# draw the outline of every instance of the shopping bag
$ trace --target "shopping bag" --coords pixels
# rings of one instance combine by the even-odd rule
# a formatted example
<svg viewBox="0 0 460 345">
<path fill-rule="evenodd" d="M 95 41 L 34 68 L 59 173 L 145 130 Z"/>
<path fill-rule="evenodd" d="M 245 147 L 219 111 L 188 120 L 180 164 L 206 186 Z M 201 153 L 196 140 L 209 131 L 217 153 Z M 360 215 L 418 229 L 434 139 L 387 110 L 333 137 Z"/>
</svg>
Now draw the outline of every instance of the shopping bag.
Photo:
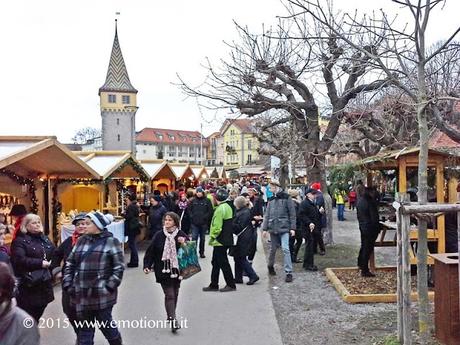
<svg viewBox="0 0 460 345">
<path fill-rule="evenodd" d="M 196 249 L 196 241 L 187 241 L 180 247 L 177 254 L 180 274 L 179 277 L 182 279 L 187 279 L 201 271 L 201 268 L 199 264 L 198 257 Z"/>
</svg>

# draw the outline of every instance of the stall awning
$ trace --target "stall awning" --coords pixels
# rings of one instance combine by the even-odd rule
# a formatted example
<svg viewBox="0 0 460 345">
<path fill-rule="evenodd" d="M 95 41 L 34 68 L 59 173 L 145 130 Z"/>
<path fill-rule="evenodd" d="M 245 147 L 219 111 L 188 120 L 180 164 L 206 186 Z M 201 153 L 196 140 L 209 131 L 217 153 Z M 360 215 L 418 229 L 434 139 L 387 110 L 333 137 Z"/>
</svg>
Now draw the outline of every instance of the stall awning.
<svg viewBox="0 0 460 345">
<path fill-rule="evenodd" d="M 241 175 L 261 175 L 266 174 L 266 172 L 264 168 L 264 166 L 243 166 L 235 170 Z"/>
<path fill-rule="evenodd" d="M 59 143 L 55 137 L 24 137 L 0 136 L 0 169 L 6 169 L 14 172 L 19 175 L 26 176 L 33 178 L 39 176 L 55 178 L 99 178 L 98 172 L 82 161 L 63 145 Z"/>
<path fill-rule="evenodd" d="M 141 161 L 140 163 L 147 172 L 152 180 L 164 178 L 169 179 L 175 179 L 179 178 L 175 174 L 173 170 L 166 161 L 162 160 L 152 160 L 150 161 Z"/>
<path fill-rule="evenodd" d="M 188 164 L 173 163 L 169 163 L 170 166 L 177 178 L 181 180 L 193 175 L 193 171 L 192 170 Z"/>
<path fill-rule="evenodd" d="M 195 179 L 199 179 L 204 177 L 206 178 L 210 176 L 204 166 L 194 165 L 190 165 L 191 170 L 192 169 Z"/>
<path fill-rule="evenodd" d="M 79 152 L 74 152 L 80 159 L 96 171 L 102 179 L 113 178 L 139 178 L 142 180 L 146 181 L 150 179 L 149 175 L 142 166 L 132 155 L 130 151 L 77 151 Z"/>
</svg>

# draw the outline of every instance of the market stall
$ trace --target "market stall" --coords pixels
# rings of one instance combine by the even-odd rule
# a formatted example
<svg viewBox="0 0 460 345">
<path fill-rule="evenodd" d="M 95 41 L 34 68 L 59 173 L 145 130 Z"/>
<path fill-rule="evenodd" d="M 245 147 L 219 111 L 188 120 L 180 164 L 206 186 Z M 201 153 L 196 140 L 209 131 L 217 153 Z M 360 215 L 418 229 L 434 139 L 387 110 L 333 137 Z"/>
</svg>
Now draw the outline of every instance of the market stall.
<svg viewBox="0 0 460 345">
<path fill-rule="evenodd" d="M 176 176 L 177 177 L 176 184 L 176 188 L 177 188 L 182 185 L 186 187 L 184 188 L 189 188 L 194 186 L 194 174 L 192 170 L 188 164 L 178 163 L 168 163 L 171 168 Z"/>
<path fill-rule="evenodd" d="M 150 189 L 153 190 L 157 189 L 161 191 L 161 193 L 166 193 L 170 191 L 175 189 L 175 182 L 177 177 L 167 161 L 163 160 L 148 160 L 144 161 L 139 162 L 147 172 L 151 178 L 151 182 Z"/>
<path fill-rule="evenodd" d="M 195 177 L 195 181 L 198 181 L 209 178 L 209 175 L 205 167 L 201 165 L 190 165 L 191 170 L 192 168 L 194 179 Z"/>
<path fill-rule="evenodd" d="M 55 137 L 26 137 L 4 136 L 0 138 L 0 174 L 1 212 L 7 214 L 14 204 L 23 204 L 29 212 L 37 213 L 42 219 L 47 234 L 55 241 L 57 232 L 53 224 L 56 217 L 54 202 L 51 197 L 51 189 L 56 180 L 63 179 L 78 178 L 84 180 L 90 180 L 98 177 L 97 172 L 76 157 L 63 145 L 58 142 Z"/>
</svg>

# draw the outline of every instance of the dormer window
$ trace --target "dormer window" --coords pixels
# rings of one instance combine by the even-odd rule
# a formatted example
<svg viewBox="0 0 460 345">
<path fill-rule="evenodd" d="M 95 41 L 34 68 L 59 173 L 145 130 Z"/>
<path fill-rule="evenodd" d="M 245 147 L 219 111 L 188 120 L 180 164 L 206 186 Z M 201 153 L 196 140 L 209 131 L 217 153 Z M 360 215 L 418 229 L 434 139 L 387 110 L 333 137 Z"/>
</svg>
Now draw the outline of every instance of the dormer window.
<svg viewBox="0 0 460 345">
<path fill-rule="evenodd" d="M 125 104 L 129 104 L 130 102 L 130 96 L 128 95 L 123 95 L 122 98 L 122 103 Z"/>
<path fill-rule="evenodd" d="M 108 97 L 108 102 L 111 103 L 116 103 L 116 95 L 114 94 L 109 94 Z"/>
</svg>

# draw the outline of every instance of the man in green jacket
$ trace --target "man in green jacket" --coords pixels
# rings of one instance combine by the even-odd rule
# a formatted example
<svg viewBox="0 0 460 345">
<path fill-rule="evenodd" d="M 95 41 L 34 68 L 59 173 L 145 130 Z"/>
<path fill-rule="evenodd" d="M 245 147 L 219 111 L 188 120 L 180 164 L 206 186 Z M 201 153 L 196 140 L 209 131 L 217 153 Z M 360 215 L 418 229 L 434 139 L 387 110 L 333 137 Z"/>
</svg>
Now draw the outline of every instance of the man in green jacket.
<svg viewBox="0 0 460 345">
<path fill-rule="evenodd" d="M 232 271 L 228 260 L 227 251 L 229 247 L 233 245 L 233 230 L 232 226 L 233 212 L 231 208 L 227 202 L 228 194 L 227 190 L 223 189 L 219 189 L 215 195 L 218 205 L 214 212 L 211 224 L 209 245 L 213 247 L 211 282 L 209 286 L 203 288 L 203 291 L 219 291 L 223 292 L 234 291 L 236 290 L 236 286 Z M 219 278 L 220 270 L 222 270 L 226 284 L 227 285 L 219 290 Z"/>
</svg>

